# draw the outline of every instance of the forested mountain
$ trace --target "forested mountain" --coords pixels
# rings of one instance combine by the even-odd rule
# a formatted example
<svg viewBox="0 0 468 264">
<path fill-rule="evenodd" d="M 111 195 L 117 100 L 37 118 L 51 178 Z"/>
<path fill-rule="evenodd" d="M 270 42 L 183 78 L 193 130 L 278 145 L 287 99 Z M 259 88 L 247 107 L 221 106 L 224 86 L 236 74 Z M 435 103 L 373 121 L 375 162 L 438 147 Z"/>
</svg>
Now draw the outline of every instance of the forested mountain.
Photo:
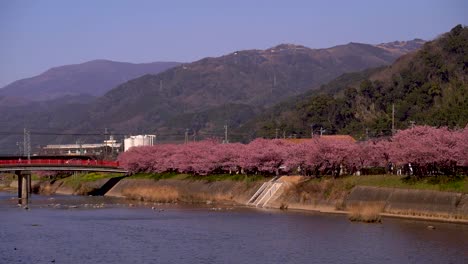
<svg viewBox="0 0 468 264">
<path fill-rule="evenodd" d="M 356 71 L 389 64 L 395 60 L 398 55 L 381 48 L 366 44 L 351 43 L 326 49 L 310 49 L 299 45 L 283 44 L 264 50 L 251 50 L 239 51 L 217 58 L 207 58 L 191 63 L 178 66 L 157 75 L 147 75 L 122 84 L 94 102 L 90 107 L 89 118 L 83 123 L 83 127 L 90 128 L 98 124 L 120 130 L 137 127 L 146 129 L 162 131 L 184 131 L 187 127 L 190 131 L 211 133 L 213 125 L 221 129 L 224 123 L 236 127 L 264 107 L 268 107 L 287 98 L 318 87 L 343 73 Z M 224 114 L 217 114 L 220 108 L 225 109 Z"/>
<path fill-rule="evenodd" d="M 392 103 L 395 107 L 395 129 L 402 129 L 414 124 L 438 126 L 465 127 L 468 121 L 468 28 L 458 25 L 449 32 L 431 42 L 425 43 L 420 51 L 403 56 L 392 65 L 382 69 L 353 74 L 344 75 L 322 87 L 320 94 L 308 94 L 275 106 L 266 112 L 252 120 L 241 129 L 245 133 L 250 133 L 250 137 L 260 136 L 267 137 L 275 136 L 276 130 L 284 131 L 288 135 L 294 135 L 298 137 L 310 137 L 312 128 L 317 134 L 321 127 L 327 134 L 340 133 L 352 134 L 361 137 L 367 133 L 371 136 L 391 134 L 392 122 Z"/>
<path fill-rule="evenodd" d="M 52 68 L 37 76 L 16 81 L 0 89 L 0 97 L 14 97 L 16 101 L 24 100 L 42 101 L 54 99 L 64 96 L 75 96 L 79 95 L 100 96 L 118 85 L 127 81 L 141 76 L 145 74 L 156 74 L 179 64 L 175 62 L 158 62 L 137 64 L 104 60 L 95 60 L 84 63 L 57 67 Z"/>
</svg>

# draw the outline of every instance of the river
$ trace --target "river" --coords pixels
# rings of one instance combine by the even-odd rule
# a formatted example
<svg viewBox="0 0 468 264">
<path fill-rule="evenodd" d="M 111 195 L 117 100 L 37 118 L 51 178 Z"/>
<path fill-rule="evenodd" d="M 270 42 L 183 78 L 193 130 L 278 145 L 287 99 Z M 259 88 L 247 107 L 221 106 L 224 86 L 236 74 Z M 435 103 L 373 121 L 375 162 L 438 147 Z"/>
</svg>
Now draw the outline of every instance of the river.
<svg viewBox="0 0 468 264">
<path fill-rule="evenodd" d="M 468 225 L 429 222 L 384 218 L 382 224 L 370 224 L 349 222 L 345 216 L 297 212 L 284 212 L 276 210 L 260 210 L 245 208 L 229 208 L 193 207 L 173 205 L 151 205 L 146 206 L 138 205 L 132 206 L 121 200 L 101 197 L 65 196 L 33 196 L 30 211 L 17 207 L 12 193 L 0 192 L 0 263 L 139 263 L 330 263 L 468 263 Z M 428 225 L 436 226 L 434 230 L 427 229 Z"/>
</svg>

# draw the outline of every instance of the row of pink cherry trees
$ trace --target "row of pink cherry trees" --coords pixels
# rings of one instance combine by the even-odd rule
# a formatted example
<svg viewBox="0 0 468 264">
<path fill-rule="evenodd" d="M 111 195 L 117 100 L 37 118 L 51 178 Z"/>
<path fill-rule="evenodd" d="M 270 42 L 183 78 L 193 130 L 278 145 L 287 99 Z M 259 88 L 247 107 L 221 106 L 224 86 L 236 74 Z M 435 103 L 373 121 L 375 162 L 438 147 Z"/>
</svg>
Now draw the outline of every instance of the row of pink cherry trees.
<svg viewBox="0 0 468 264">
<path fill-rule="evenodd" d="M 244 173 L 275 174 L 280 171 L 308 175 L 318 175 L 329 174 L 333 175 L 350 174 L 362 169 L 372 167 L 390 167 L 395 168 L 412 164 L 411 169 L 421 174 L 455 173 L 456 168 L 462 166 L 468 166 L 468 128 L 452 131 L 445 128 L 434 128 L 426 126 L 421 126 L 401 131 L 389 139 L 375 141 L 355 142 L 344 140 L 335 140 L 331 138 L 317 138 L 297 143 L 286 140 L 277 140 L 257 139 L 248 144 L 233 143 L 229 144 L 221 144 L 215 141 L 204 141 L 185 144 L 165 144 L 133 148 L 119 156 L 120 165 L 132 173 L 143 172 L 171 172 L 188 173 L 201 175 L 221 173 Z"/>
</svg>

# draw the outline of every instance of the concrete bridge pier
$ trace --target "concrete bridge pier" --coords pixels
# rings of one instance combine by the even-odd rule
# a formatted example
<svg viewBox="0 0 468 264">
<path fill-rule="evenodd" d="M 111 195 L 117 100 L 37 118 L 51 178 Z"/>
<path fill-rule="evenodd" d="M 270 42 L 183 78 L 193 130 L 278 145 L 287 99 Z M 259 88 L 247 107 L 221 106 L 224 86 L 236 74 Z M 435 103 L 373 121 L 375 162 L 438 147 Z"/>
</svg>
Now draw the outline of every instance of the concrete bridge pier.
<svg viewBox="0 0 468 264">
<path fill-rule="evenodd" d="M 18 182 L 17 186 L 18 194 L 18 205 L 21 205 L 22 203 L 22 189 L 23 179 L 21 173 L 21 171 L 15 171 L 16 177 L 17 175 Z"/>
<path fill-rule="evenodd" d="M 27 208 L 29 203 L 29 197 L 32 192 L 31 181 L 31 173 L 26 171 L 20 172 L 22 171 L 15 171 L 16 176 L 17 174 L 18 180 L 18 204 L 23 206 L 23 207 Z"/>
</svg>

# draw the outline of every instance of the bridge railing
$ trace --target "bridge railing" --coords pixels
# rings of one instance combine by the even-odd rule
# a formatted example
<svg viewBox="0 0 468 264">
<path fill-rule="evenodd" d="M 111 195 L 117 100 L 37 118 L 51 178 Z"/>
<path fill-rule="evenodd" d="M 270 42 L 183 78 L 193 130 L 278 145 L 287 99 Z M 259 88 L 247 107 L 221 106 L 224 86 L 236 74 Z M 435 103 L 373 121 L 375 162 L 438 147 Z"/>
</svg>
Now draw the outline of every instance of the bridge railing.
<svg viewBox="0 0 468 264">
<path fill-rule="evenodd" d="M 64 159 L 32 159 L 29 161 L 26 159 L 17 159 L 13 160 L 0 160 L 0 166 L 5 165 L 59 165 L 63 165 L 67 166 L 68 165 L 89 166 L 112 167 L 119 167 L 119 162 L 110 161 L 92 160 Z"/>
</svg>

